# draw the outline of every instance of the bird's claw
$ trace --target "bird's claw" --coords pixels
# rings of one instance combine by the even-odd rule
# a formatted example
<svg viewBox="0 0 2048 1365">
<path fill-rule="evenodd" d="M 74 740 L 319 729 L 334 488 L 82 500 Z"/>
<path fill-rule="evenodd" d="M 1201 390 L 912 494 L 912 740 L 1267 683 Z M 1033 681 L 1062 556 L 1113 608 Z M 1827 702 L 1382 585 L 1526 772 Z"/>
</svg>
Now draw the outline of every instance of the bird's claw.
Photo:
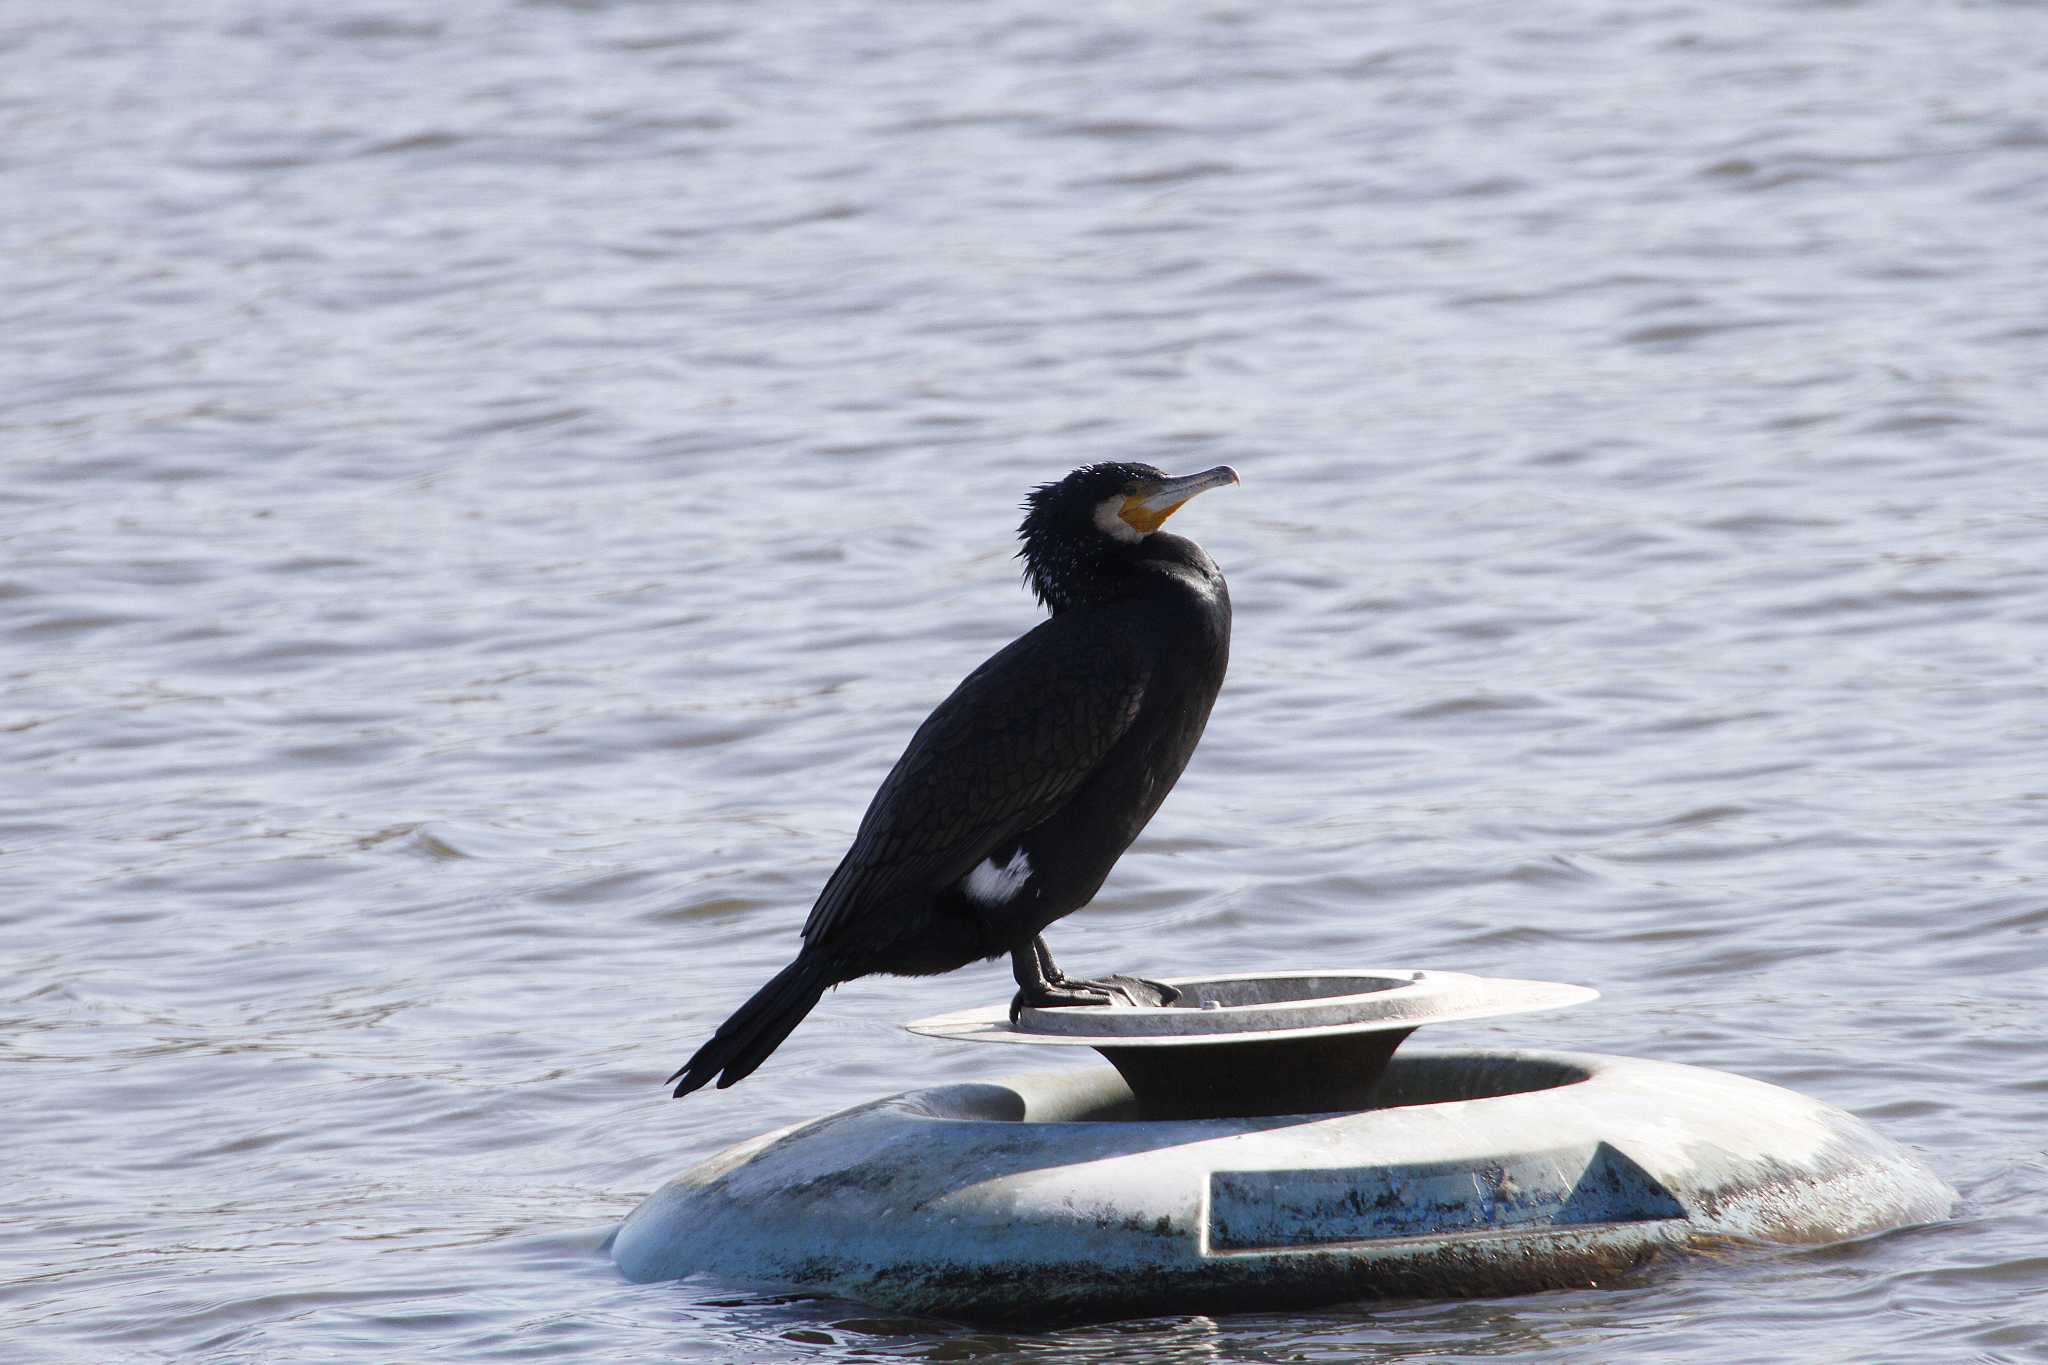
<svg viewBox="0 0 2048 1365">
<path fill-rule="evenodd" d="M 1108 990 L 1094 989 L 1097 983 L 1074 981 L 1063 978 L 1056 982 L 1049 982 L 1045 989 L 1037 991 L 1019 990 L 1013 998 L 1010 1010 L 1011 1023 L 1017 1022 L 1024 1008 L 1056 1008 L 1110 1005 L 1117 1002 Z"/>
<path fill-rule="evenodd" d="M 1098 980 L 1072 983 L 1092 990 L 1111 992 L 1133 1007 L 1163 1007 L 1175 1005 L 1181 998 L 1181 992 L 1176 988 L 1144 978 L 1117 974 Z"/>
<path fill-rule="evenodd" d="M 1010 1011 L 1011 1023 L 1017 1022 L 1024 1008 L 1058 1008 L 1100 1006 L 1154 1007 L 1173 1005 L 1181 996 L 1176 988 L 1139 978 L 1117 975 L 1094 981 L 1059 976 L 1048 978 L 1043 989 L 1019 990 L 1013 998 Z"/>
</svg>

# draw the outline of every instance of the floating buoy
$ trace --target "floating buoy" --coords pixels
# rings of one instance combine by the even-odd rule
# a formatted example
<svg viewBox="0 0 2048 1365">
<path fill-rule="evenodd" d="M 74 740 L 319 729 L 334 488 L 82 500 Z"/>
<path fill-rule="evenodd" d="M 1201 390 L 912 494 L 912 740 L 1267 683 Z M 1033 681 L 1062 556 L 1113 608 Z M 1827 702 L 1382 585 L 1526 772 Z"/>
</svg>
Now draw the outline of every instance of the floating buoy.
<svg viewBox="0 0 2048 1365">
<path fill-rule="evenodd" d="M 1956 1194 L 1913 1155 L 1844 1111 L 1782 1088 L 1704 1068 L 1590 1053 L 1493 1050 L 1394 1052 L 1421 1025 L 1579 1003 L 1595 995 L 1582 987 L 1416 971 L 1345 971 L 1181 978 L 1175 1005 L 968 1011 L 910 1025 L 935 1037 L 1096 1047 L 1113 1065 L 903 1092 L 742 1143 L 686 1172 L 650 1196 L 615 1233 L 614 1262 L 635 1282 L 692 1277 L 805 1289 L 909 1312 L 1011 1323 L 1313 1305 L 1368 1297 L 1502 1294 L 1597 1281 L 1671 1251 L 1715 1242 L 1828 1243 L 1948 1216 Z"/>
</svg>

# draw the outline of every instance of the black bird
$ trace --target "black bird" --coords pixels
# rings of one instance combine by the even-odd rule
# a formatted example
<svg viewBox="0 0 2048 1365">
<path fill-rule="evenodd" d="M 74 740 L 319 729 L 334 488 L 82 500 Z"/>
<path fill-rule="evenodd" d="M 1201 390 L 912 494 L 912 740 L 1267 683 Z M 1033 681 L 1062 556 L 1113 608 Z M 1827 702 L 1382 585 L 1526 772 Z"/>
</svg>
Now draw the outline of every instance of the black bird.
<svg viewBox="0 0 2048 1365">
<path fill-rule="evenodd" d="M 1205 490 L 1239 481 L 1228 465 L 1177 478 L 1141 463 L 1089 465 L 1030 493 L 1020 531 L 1025 580 L 1052 615 L 974 670 L 922 724 L 872 800 L 851 847 L 822 890 L 805 924 L 798 957 L 737 1010 L 670 1080 L 678 1098 L 713 1080 L 723 1089 L 746 1077 L 782 1042 L 830 986 L 870 974 L 927 975 L 1010 953 L 1021 1007 L 1108 1004 L 1112 995 L 1161 1002 L 1172 990 L 1132 978 L 1070 980 L 1056 968 L 1040 934 L 1051 922 L 1087 904 L 1178 779 L 1202 733 L 1227 667 L 1231 609 L 1222 573 L 1198 544 L 1158 528 L 1183 503 Z"/>
</svg>

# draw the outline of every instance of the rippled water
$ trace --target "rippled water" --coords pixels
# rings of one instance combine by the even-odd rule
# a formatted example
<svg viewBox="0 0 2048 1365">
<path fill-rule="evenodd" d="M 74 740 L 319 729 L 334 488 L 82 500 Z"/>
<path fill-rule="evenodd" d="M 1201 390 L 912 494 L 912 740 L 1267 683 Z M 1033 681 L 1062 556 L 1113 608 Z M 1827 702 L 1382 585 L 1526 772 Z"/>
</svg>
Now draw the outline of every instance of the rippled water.
<svg viewBox="0 0 2048 1365">
<path fill-rule="evenodd" d="M 2032 1360 L 2048 1358 L 2046 655 L 2048 15 L 2006 4 L 1326 5 L 215 3 L 0 8 L 0 373 L 0 1039 L 9 1178 L 0 1199 L 0 1326 L 9 1360 L 501 1359 Z M 672 1104 L 657 1082 L 775 965 L 904 737 L 963 672 L 1034 619 L 1009 557 L 1017 497 L 1078 462 L 1116 456 L 1245 473 L 1178 521 L 1225 565 L 1238 609 L 1233 669 L 1202 750 L 1099 904 L 1054 930 L 1062 962 L 1082 971 L 1402 964 L 1586 981 L 1606 998 L 1576 1013 L 1446 1030 L 1443 1040 L 1589 1047 L 1730 1068 L 1831 1099 L 1916 1147 L 1965 1194 L 1955 1222 L 1828 1250 L 1730 1255 L 1579 1293 L 995 1335 L 833 1303 L 620 1282 L 596 1247 L 605 1230 L 668 1174 L 738 1138 L 891 1089 L 1042 1064 L 902 1035 L 898 1021 L 1007 995 L 1006 967 L 842 988 L 748 1084 Z"/>
</svg>

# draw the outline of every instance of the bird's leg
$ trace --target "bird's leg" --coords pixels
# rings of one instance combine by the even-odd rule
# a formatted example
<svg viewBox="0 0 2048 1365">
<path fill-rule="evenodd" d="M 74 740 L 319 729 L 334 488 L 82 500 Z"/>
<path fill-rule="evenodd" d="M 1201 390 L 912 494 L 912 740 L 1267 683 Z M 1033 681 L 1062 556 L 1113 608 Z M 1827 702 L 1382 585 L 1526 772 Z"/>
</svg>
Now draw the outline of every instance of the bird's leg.
<svg viewBox="0 0 2048 1365">
<path fill-rule="evenodd" d="M 1012 1003 L 1011 1018 L 1014 1023 L 1025 1006 L 1040 1008 L 1120 1004 L 1135 1006 L 1161 1006 L 1173 1004 L 1180 996 L 1178 989 L 1140 978 L 1118 975 L 1098 980 L 1079 980 L 1067 977 L 1057 967 L 1042 936 L 1035 937 L 1029 945 L 1012 951 L 1013 971 L 1020 988 Z"/>
<path fill-rule="evenodd" d="M 1113 999 L 1106 991 L 1091 988 L 1087 983 L 1072 982 L 1057 970 L 1040 937 L 1030 943 L 1014 948 L 1011 953 L 1014 977 L 1020 987 L 1011 1004 L 1010 1017 L 1015 1023 L 1024 1007 L 1044 1008 L 1111 1004 Z"/>
<path fill-rule="evenodd" d="M 1034 937 L 1031 945 L 1041 979 L 1054 986 L 1065 984 L 1067 979 L 1057 966 L 1042 935 Z"/>
</svg>

